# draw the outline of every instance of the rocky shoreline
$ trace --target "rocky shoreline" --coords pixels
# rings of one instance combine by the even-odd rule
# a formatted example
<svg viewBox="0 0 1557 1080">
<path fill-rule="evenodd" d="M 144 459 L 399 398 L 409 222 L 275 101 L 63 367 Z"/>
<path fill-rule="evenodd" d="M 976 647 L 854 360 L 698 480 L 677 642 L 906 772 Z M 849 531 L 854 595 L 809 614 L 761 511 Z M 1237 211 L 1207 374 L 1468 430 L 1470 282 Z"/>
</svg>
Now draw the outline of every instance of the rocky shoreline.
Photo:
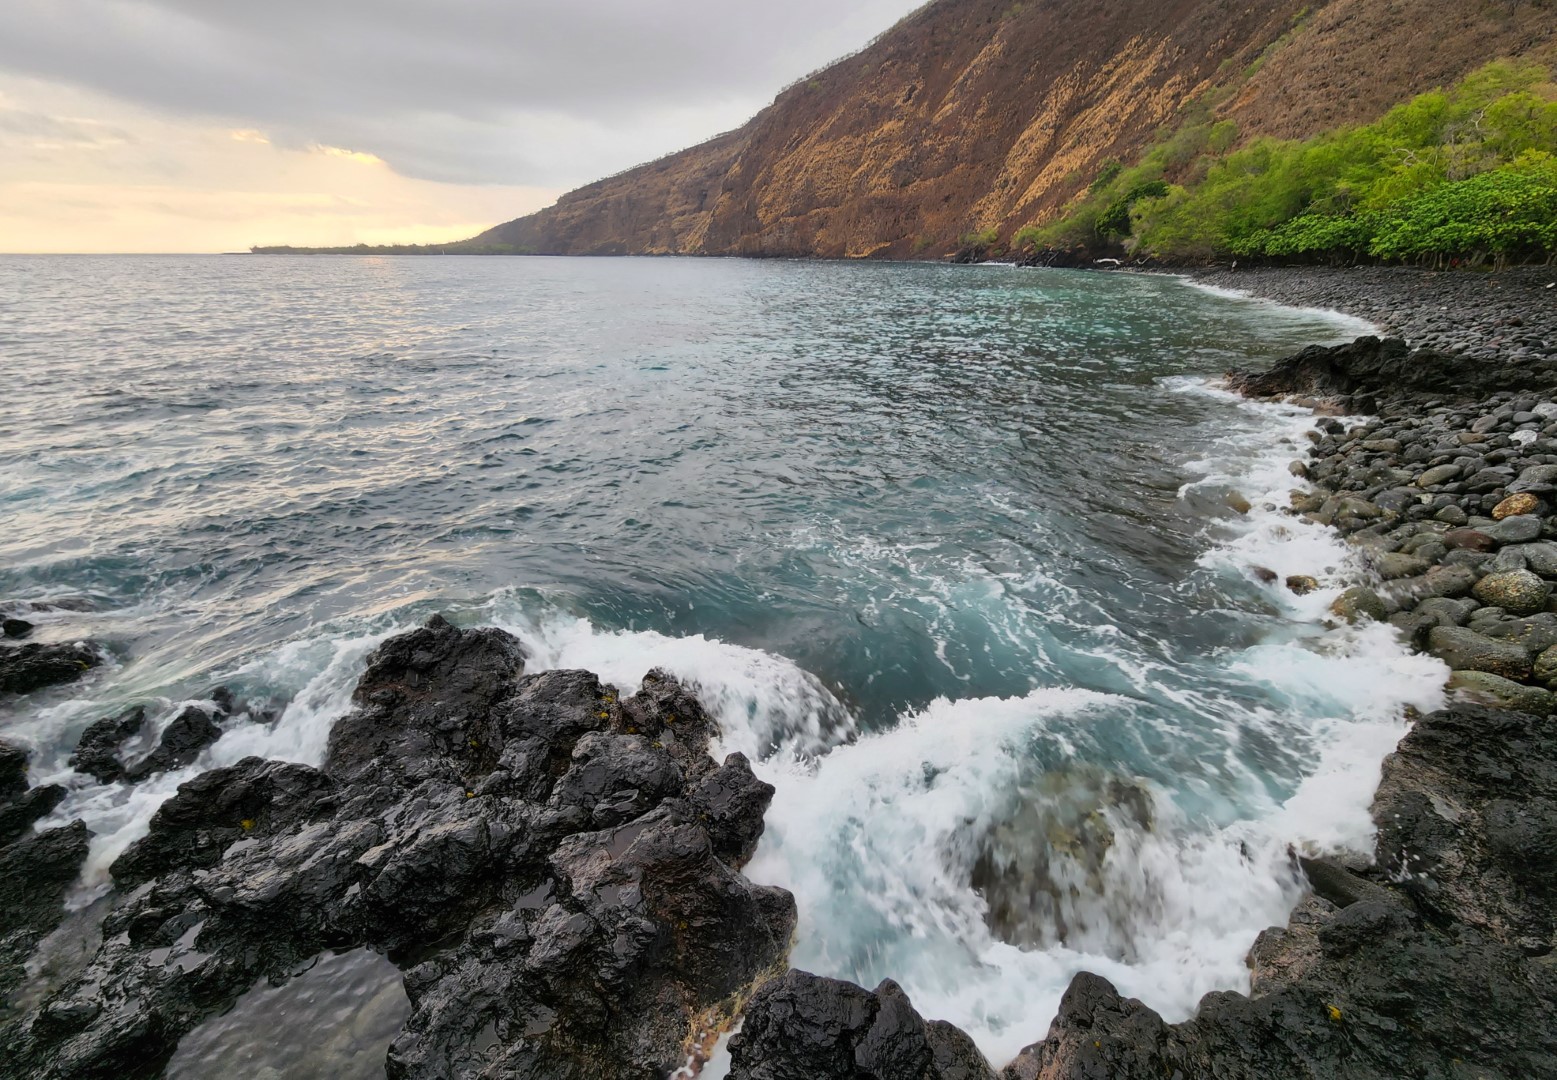
<svg viewBox="0 0 1557 1080">
<path fill-rule="evenodd" d="M 1229 373 L 1229 386 L 1250 396 L 1287 399 L 1337 415 L 1318 421 L 1309 458 L 1291 466 L 1314 490 L 1293 493 L 1291 512 L 1340 531 L 1372 570 L 1371 580 L 1345 590 L 1331 609 L 1337 621 L 1388 620 L 1410 644 L 1446 662 L 1452 706 L 1422 717 L 1385 762 L 1372 810 L 1379 831 L 1372 861 L 1297 858 L 1312 888 L 1285 928 L 1266 931 L 1251 950 L 1252 994 L 1209 994 L 1192 1020 L 1172 1027 L 1095 976 L 1076 978 L 1047 1037 L 1006 1069 L 1010 1080 L 1200 1076 L 1263 1078 L 1557 1077 L 1557 956 L 1557 731 L 1548 720 L 1557 709 L 1557 514 L 1557 337 L 1497 338 L 1512 323 L 1552 327 L 1557 300 L 1523 315 L 1507 298 L 1531 294 L 1545 273 L 1479 278 L 1401 272 L 1258 271 L 1199 278 L 1288 303 L 1333 306 L 1393 327 L 1431 324 L 1428 348 L 1369 337 L 1337 348 L 1311 348 L 1264 371 Z M 1463 287 L 1470 298 L 1452 319 L 1412 308 L 1422 290 L 1448 297 Z M 1307 592 L 1319 582 L 1293 577 L 1283 587 Z M 1459 349 L 1484 334 L 1479 350 Z"/>
<path fill-rule="evenodd" d="M 1320 267 L 1226 269 L 1216 268 L 1193 271 L 1186 276 L 1202 284 L 1241 291 L 1286 305 L 1337 310 L 1372 322 L 1384 335 L 1403 339 L 1414 347 L 1454 353 L 1478 361 L 1497 361 L 1517 365 L 1557 354 L 1557 266 L 1520 267 L 1497 272 L 1440 272 L 1407 267 L 1361 266 L 1344 269 Z"/>
<path fill-rule="evenodd" d="M 1289 303 L 1340 308 L 1412 337 L 1307 350 L 1264 371 L 1229 375 L 1238 390 L 1323 407 L 1309 457 L 1292 467 L 1314 490 L 1294 493 L 1291 512 L 1340 531 L 1372 570 L 1335 602 L 1336 621 L 1383 620 L 1452 669 L 1453 705 L 1416 721 L 1381 771 L 1372 859 L 1291 858 L 1313 887 L 1286 925 L 1263 933 L 1250 952 L 1252 994 L 1208 994 L 1193 1019 L 1174 1026 L 1093 974 L 1076 976 L 1047 1035 L 998 1072 L 955 1026 L 923 1018 L 890 980 L 872 990 L 786 968 L 795 900 L 744 878 L 772 792 L 741 755 L 709 756 L 714 724 L 692 693 L 658 671 L 627 699 L 586 671 L 529 671 L 519 642 L 497 629 L 459 629 L 438 618 L 378 647 L 318 768 L 252 758 L 186 782 L 110 869 L 118 890 L 96 945 L 40 999 L 0 1012 L 0 1077 L 160 1077 L 182 1039 L 264 980 L 281 985 L 323 956 L 365 949 L 385 955 L 402 973 L 410 1016 L 387 1052 L 390 1078 L 695 1076 L 719 1031 L 741 1024 L 728 1047 L 736 1080 L 1059 1080 L 1413 1078 L 1479 1080 L 1557 1077 L 1557 753 L 1557 421 L 1557 291 L 1544 291 L 1549 271 L 1473 276 L 1367 271 L 1246 271 L 1197 277 Z M 0 746 L 0 992 L 25 982 L 27 957 L 60 923 L 89 840 L 83 823 L 34 832 L 64 792 L 28 785 L 25 753 Z M 80 771 L 126 783 L 193 760 L 239 706 L 215 693 L 209 707 L 190 707 L 130 760 L 146 718 L 134 709 L 88 727 L 73 762 Z M 74 677 L 98 655 L 5 646 L 18 681 Z M 1320 583 L 1297 577 L 1270 586 L 1304 591 Z"/>
</svg>

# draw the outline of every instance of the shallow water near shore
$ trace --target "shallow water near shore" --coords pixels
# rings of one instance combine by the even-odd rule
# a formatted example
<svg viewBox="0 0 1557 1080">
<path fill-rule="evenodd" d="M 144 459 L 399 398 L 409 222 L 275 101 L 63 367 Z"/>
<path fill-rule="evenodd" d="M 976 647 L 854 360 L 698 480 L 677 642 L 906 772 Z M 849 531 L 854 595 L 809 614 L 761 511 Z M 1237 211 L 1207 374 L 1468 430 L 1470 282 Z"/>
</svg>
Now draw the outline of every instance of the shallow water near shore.
<svg viewBox="0 0 1557 1080">
<path fill-rule="evenodd" d="M 745 751 L 778 790 L 750 877 L 793 889 L 802 915 L 793 964 L 867 984 L 894 977 L 924 1014 L 963 1025 L 998 1064 L 1043 1035 L 1070 975 L 1088 968 L 1178 1020 L 1209 990 L 1245 986 L 1244 952 L 1298 898 L 1287 847 L 1365 845 L 1379 761 L 1401 734 L 1400 706 L 1434 704 L 1434 661 L 1407 655 L 1385 628 L 1327 632 L 1318 621 L 1334 589 L 1299 598 L 1253 580 L 1252 568 L 1344 578 L 1347 554 L 1328 532 L 1279 515 L 1309 419 L 1294 409 L 1237 402 L 1209 384 L 1223 370 L 1362 332 L 1355 320 L 1206 292 L 1173 278 L 985 267 L 667 260 L 0 257 L 0 351 L 12 389 L 12 422 L 0 436 L 0 601 L 87 598 L 89 608 L 32 615 L 41 636 L 109 641 L 118 661 L 79 686 L 0 706 L 0 733 L 35 747 L 34 777 L 73 786 L 53 821 L 84 817 L 96 833 L 81 903 L 106 888 L 106 868 L 182 778 L 253 753 L 315 763 L 373 645 L 438 610 L 463 623 L 503 625 L 524 639 L 532 667 L 585 666 L 629 690 L 654 665 L 694 682 L 721 723 L 723 749 Z M 125 704 L 155 699 L 162 717 L 221 683 L 281 714 L 270 723 L 238 719 L 197 766 L 128 788 L 74 775 L 65 759 L 84 725 Z M 990 877 L 1020 894 L 1026 918 L 990 918 Z M 1227 509 L 1230 490 L 1255 504 L 1247 516 Z"/>
</svg>

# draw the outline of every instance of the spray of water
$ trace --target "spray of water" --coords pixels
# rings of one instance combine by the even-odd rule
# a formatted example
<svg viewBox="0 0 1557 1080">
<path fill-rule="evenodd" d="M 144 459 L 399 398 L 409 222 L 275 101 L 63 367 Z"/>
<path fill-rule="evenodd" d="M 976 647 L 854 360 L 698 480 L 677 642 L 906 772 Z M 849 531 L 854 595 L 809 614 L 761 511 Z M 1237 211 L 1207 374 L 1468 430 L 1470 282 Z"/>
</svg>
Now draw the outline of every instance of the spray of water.
<svg viewBox="0 0 1557 1080">
<path fill-rule="evenodd" d="M 964 1026 L 996 1062 L 1042 1035 L 1070 978 L 1081 969 L 1097 971 L 1174 1019 L 1188 1016 L 1204 992 L 1247 986 L 1244 954 L 1261 929 L 1282 922 L 1301 891 L 1288 850 L 1367 849 L 1371 831 L 1367 810 L 1382 757 L 1403 732 L 1402 705 L 1438 705 L 1437 662 L 1409 655 L 1385 627 L 1325 628 L 1323 609 L 1357 567 L 1333 534 L 1280 513 L 1307 420 L 1295 410 L 1245 404 L 1240 419 L 1199 464 L 1183 498 L 1212 502 L 1236 488 L 1253 508 L 1216 526 L 1201 562 L 1207 572 L 1246 579 L 1258 566 L 1276 574 L 1262 601 L 1276 613 L 1271 631 L 1253 644 L 1197 658 L 1185 671 L 1116 627 L 1094 626 L 1083 652 L 1111 670 L 1115 693 L 1055 684 L 1004 698 L 936 699 L 869 733 L 819 679 L 782 657 L 704 637 L 606 629 L 507 591 L 468 611 L 469 620 L 501 624 L 523 640 L 531 670 L 583 666 L 631 693 L 645 672 L 659 666 L 692 684 L 720 724 L 720 752 L 743 751 L 778 790 L 750 876 L 794 891 L 801 911 L 795 966 L 871 984 L 888 975 L 904 985 L 924 1013 Z M 403 619 L 295 640 L 227 674 L 249 698 L 287 702 L 275 719 L 238 718 L 196 764 L 135 786 L 91 784 L 56 758 L 40 780 L 63 780 L 73 789 L 51 821 L 85 818 L 95 834 L 80 903 L 103 893 L 111 860 L 144 832 L 155 808 L 192 774 L 254 754 L 319 765 L 332 721 L 349 707 L 350 691 L 372 647 L 414 621 Z M 974 596 L 1013 641 L 1031 615 L 1001 606 L 1007 591 L 996 574 L 966 565 L 936 569 L 917 585 L 928 601 L 965 611 Z M 41 718 L 39 730 L 79 728 L 92 706 L 75 702 Z M 1326 587 L 1301 598 L 1279 587 L 1287 573 L 1314 574 Z M 1205 384 L 1182 382 L 1168 390 L 1215 394 Z M 162 724 L 185 703 L 168 700 L 156 713 Z M 1160 762 L 1138 751 L 1164 747 Z"/>
</svg>

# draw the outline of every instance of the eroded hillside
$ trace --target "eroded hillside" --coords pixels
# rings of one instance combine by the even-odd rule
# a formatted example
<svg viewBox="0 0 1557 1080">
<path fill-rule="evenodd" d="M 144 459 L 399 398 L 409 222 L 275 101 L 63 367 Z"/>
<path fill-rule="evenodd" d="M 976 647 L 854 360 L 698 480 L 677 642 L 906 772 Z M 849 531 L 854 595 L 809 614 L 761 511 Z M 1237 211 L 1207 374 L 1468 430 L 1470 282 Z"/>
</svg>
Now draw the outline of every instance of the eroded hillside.
<svg viewBox="0 0 1557 1080">
<path fill-rule="evenodd" d="M 869 48 L 786 90 L 741 130 L 568 194 L 551 208 L 497 227 L 477 239 L 541 253 L 879 257 L 938 257 L 957 249 L 962 235 L 991 229 L 1003 236 L 1051 216 L 1087 185 L 1107 160 L 1131 161 L 1192 102 L 1214 102 L 1218 115 L 1236 121 L 1239 136 L 1299 137 L 1339 125 L 1368 121 L 1417 91 L 1453 81 L 1493 57 L 1550 53 L 1557 38 L 1557 9 L 1529 0 L 1267 0 L 937 0 L 901 22 Z"/>
</svg>

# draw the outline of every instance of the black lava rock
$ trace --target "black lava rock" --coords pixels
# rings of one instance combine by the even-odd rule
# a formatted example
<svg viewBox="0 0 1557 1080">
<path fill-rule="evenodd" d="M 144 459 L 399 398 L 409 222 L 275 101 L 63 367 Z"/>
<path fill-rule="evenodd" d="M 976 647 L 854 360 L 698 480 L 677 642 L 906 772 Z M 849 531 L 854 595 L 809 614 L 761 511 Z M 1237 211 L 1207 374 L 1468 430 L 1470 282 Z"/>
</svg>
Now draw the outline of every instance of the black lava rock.
<svg viewBox="0 0 1557 1080">
<path fill-rule="evenodd" d="M 27 693 L 50 686 L 74 681 L 101 662 L 101 656 L 95 648 L 80 644 L 33 644 L 0 648 L 0 693 Z"/>
<path fill-rule="evenodd" d="M 118 755 L 122 744 L 141 732 L 146 721 L 146 708 L 137 706 L 113 717 L 105 717 L 88 726 L 80 737 L 76 750 L 68 763 L 78 771 L 92 776 L 101 783 L 110 783 L 124 778 L 124 767 Z"/>
<path fill-rule="evenodd" d="M 790 894 L 750 884 L 734 868 L 754 846 L 771 792 L 737 755 L 720 764 L 706 753 L 713 725 L 696 700 L 669 676 L 651 672 L 641 693 L 624 701 L 587 671 L 525 672 L 518 642 L 498 630 L 461 631 L 438 618 L 379 647 L 357 687 L 352 712 L 335 725 L 323 769 L 251 758 L 188 781 L 155 813 L 148 832 L 110 868 L 124 895 L 104 924 L 104 942 L 85 971 L 0 1034 L 0 1074 L 46 1078 L 159 1075 L 181 1036 L 264 977 L 282 981 L 321 951 L 365 946 L 383 952 L 402 968 L 413 1013 L 387 1055 L 390 1078 L 524 1077 L 550 1080 L 663 1077 L 685 1061 L 688 1031 L 724 1011 L 784 955 L 796 918 Z"/>
<path fill-rule="evenodd" d="M 57 806 L 67 792 L 60 786 L 29 787 L 27 783 L 27 755 L 22 748 L 0 740 L 0 995 L 7 994 L 25 978 L 24 962 L 39 940 L 56 928 L 64 917 L 64 898 L 77 878 L 87 853 L 87 830 L 82 822 L 38 833 L 30 827 Z M 0 1011 L 0 1028 L 4 1022 L 4 1013 Z"/>
<path fill-rule="evenodd" d="M 212 714 L 199 706 L 188 706 L 174 718 L 160 736 L 157 747 L 147 757 L 125 769 L 125 779 L 137 781 L 155 773 L 173 770 L 193 763 L 203 749 L 218 740 L 222 733 Z"/>
<path fill-rule="evenodd" d="M 1343 401 L 1359 412 L 1377 412 L 1380 402 L 1408 397 L 1471 401 L 1502 391 L 1545 390 L 1557 382 L 1557 363 L 1516 366 L 1493 364 L 1469 364 L 1460 353 L 1421 348 L 1413 350 L 1403 339 L 1363 336 L 1348 344 L 1330 347 L 1314 345 L 1259 372 L 1241 371 L 1228 372 L 1229 388 L 1252 397 L 1295 396 Z"/>
<path fill-rule="evenodd" d="M 872 992 L 850 983 L 792 970 L 762 986 L 747 1005 L 741 1031 L 730 1040 L 731 1080 L 818 1080 L 825 1077 L 852 1080 L 995 1080 L 994 1072 L 966 1034 L 949 1024 L 922 1020 L 899 985 L 886 979 Z"/>
</svg>

